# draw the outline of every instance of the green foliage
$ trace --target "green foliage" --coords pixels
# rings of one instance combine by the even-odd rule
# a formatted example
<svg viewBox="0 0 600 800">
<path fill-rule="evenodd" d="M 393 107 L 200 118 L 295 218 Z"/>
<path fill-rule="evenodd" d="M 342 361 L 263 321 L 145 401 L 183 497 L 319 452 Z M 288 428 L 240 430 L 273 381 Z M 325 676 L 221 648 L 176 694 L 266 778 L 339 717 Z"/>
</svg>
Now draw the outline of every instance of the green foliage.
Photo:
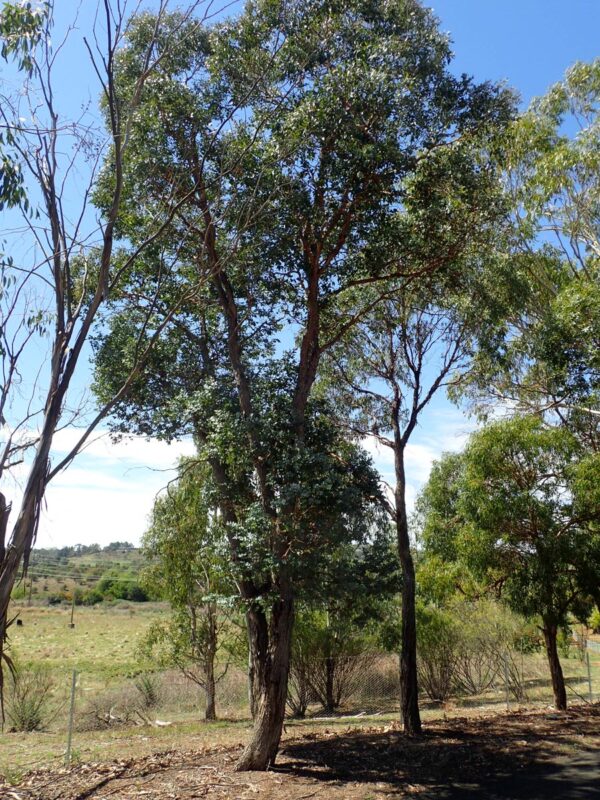
<svg viewBox="0 0 600 800">
<path fill-rule="evenodd" d="M 133 683 L 141 696 L 144 709 L 152 709 L 157 707 L 160 703 L 161 687 L 159 677 L 150 672 L 141 672 L 135 679 Z"/>
<path fill-rule="evenodd" d="M 597 478 L 600 464 L 597 455 L 586 455 L 576 438 L 565 429 L 548 427 L 538 418 L 518 418 L 490 425 L 472 437 L 464 455 L 446 457 L 434 470 L 421 500 L 425 550 L 467 565 L 477 579 L 496 587 L 515 610 L 527 616 L 541 615 L 547 623 L 560 626 L 567 623 L 569 612 L 583 618 L 588 615 L 590 601 L 597 589 L 600 572 L 600 541 L 597 530 L 598 513 Z"/>
<path fill-rule="evenodd" d="M 19 70 L 30 74 L 33 69 L 32 52 L 42 36 L 43 24 L 50 11 L 50 6 L 48 2 L 21 2 L 17 3 L 5 1 L 0 11 L 0 56 L 6 60 L 11 58 L 16 61 Z"/>
<path fill-rule="evenodd" d="M 600 323 L 598 290 L 600 210 L 600 127 L 597 120 L 600 101 L 600 59 L 589 63 L 576 63 L 566 72 L 565 79 L 551 87 L 545 95 L 533 101 L 528 111 L 516 121 L 509 132 L 506 149 L 509 191 L 512 197 L 514 224 L 512 269 L 522 277 L 521 306 L 516 305 L 503 334 L 479 365 L 480 371 L 476 381 L 479 395 L 496 400 L 498 395 L 530 411 L 558 411 L 560 424 L 566 424 L 595 450 L 598 446 L 594 412 L 597 408 L 600 376 Z"/>
<path fill-rule="evenodd" d="M 588 621 L 588 625 L 592 630 L 596 634 L 600 633 L 600 609 L 596 606 L 592 611 L 589 617 Z"/>
<path fill-rule="evenodd" d="M 118 577 L 106 576 L 100 580 L 95 588 L 83 596 L 82 602 L 86 604 L 93 604 L 93 602 L 98 595 L 103 599 L 115 599 L 128 600 L 136 602 L 144 602 L 149 599 L 148 594 L 141 585 L 127 581 L 119 580 Z"/>
<path fill-rule="evenodd" d="M 540 648 L 539 631 L 522 618 L 491 600 L 469 600 L 457 593 L 442 607 L 421 602 L 417 604 L 418 659 L 420 684 L 431 700 L 444 701 L 454 694 L 472 696 L 484 693 L 499 679 L 505 681 L 504 668 L 508 665 L 511 690 L 519 697 L 522 690 L 515 664 L 517 653 L 532 652 Z"/>
<path fill-rule="evenodd" d="M 144 537 L 145 554 L 152 562 L 145 574 L 145 585 L 171 603 L 172 612 L 170 621 L 153 624 L 142 641 L 141 651 L 146 658 L 165 667 L 176 666 L 192 680 L 209 691 L 224 674 L 235 647 L 237 637 L 231 633 L 231 619 L 236 606 L 233 596 L 234 588 L 224 553 L 223 529 L 211 507 L 204 465 L 191 459 L 180 464 L 178 481 L 170 486 L 165 495 L 155 502 L 151 525 Z M 215 661 L 217 654 L 224 655 L 224 669 L 215 676 Z"/>
<path fill-rule="evenodd" d="M 372 631 L 359 626 L 346 617 L 320 610 L 305 610 L 298 612 L 293 636 L 290 695 L 288 702 L 295 716 L 304 716 L 309 700 L 316 700 L 330 712 L 336 710 L 355 690 L 357 680 L 366 667 L 373 653 L 375 641 Z"/>
<path fill-rule="evenodd" d="M 418 645 L 417 652 L 420 684 L 430 698 L 435 701 L 444 701 L 451 695 L 454 685 L 456 651 L 459 646 L 459 625 L 449 612 L 435 607 L 417 604 L 417 637 Z"/>
<path fill-rule="evenodd" d="M 6 61 L 12 60 L 16 63 L 18 70 L 30 76 L 34 68 L 34 51 L 43 34 L 44 25 L 49 14 L 49 6 L 48 2 L 31 3 L 4 2 L 0 10 L 0 57 Z M 7 127 L 0 132 L 0 212 L 6 207 L 20 206 L 26 211 L 30 210 L 23 182 L 20 159 L 15 151 L 16 138 L 19 134 L 18 130 Z M 2 268 L 3 285 L 5 275 Z"/>
</svg>

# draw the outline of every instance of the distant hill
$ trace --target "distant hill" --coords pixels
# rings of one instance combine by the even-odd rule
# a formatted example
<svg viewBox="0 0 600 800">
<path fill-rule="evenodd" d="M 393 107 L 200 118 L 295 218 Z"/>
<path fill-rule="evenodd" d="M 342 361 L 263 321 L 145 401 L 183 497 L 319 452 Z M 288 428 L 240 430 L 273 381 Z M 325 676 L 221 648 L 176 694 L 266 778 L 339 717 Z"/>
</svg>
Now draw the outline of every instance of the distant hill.
<svg viewBox="0 0 600 800">
<path fill-rule="evenodd" d="M 60 548 L 36 548 L 32 551 L 26 576 L 13 590 L 13 599 L 38 604 L 72 603 L 74 597 L 76 604 L 92 605 L 102 602 L 118 600 L 141 602 L 151 599 L 140 583 L 141 573 L 147 563 L 140 549 L 127 542 L 114 542 L 104 547 L 97 545 L 78 545 Z"/>
</svg>

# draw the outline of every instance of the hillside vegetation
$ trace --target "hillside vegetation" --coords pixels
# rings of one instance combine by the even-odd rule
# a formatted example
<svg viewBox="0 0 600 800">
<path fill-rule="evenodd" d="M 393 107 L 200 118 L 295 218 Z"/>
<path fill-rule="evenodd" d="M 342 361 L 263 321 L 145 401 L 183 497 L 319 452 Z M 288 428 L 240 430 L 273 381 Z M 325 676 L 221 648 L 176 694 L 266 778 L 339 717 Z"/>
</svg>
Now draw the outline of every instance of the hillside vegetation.
<svg viewBox="0 0 600 800">
<path fill-rule="evenodd" d="M 117 600 L 127 600 L 135 602 L 145 602 L 154 598 L 141 584 L 141 574 L 147 563 L 141 551 L 128 542 L 113 542 L 103 548 L 97 544 L 55 548 L 37 548 L 32 551 L 27 577 L 16 585 L 13 591 L 13 600 L 24 601 L 28 604 L 45 605 L 72 604 L 74 598 L 75 605 L 90 605 Z"/>
</svg>

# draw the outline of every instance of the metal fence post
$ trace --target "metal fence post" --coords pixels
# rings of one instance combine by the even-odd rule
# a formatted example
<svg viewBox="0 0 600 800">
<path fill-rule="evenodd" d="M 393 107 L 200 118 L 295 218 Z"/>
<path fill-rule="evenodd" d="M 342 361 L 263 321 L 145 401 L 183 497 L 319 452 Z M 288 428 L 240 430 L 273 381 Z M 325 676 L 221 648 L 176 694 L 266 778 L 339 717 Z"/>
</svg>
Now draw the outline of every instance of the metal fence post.
<svg viewBox="0 0 600 800">
<path fill-rule="evenodd" d="M 72 737 L 74 717 L 75 695 L 77 675 L 77 671 L 73 669 L 72 678 L 69 715 L 68 729 L 67 746 L 65 756 L 65 765 L 69 767 L 71 760 L 71 753 Z"/>
<path fill-rule="evenodd" d="M 589 699 L 590 703 L 593 702 L 593 691 L 592 686 L 591 667 L 590 660 L 589 649 L 586 649 L 586 661 L 587 671 L 588 689 Z"/>
<path fill-rule="evenodd" d="M 508 658 L 506 654 L 504 656 L 504 667 L 505 687 L 506 707 L 508 712 L 510 710 L 509 687 L 509 679 Z"/>
</svg>

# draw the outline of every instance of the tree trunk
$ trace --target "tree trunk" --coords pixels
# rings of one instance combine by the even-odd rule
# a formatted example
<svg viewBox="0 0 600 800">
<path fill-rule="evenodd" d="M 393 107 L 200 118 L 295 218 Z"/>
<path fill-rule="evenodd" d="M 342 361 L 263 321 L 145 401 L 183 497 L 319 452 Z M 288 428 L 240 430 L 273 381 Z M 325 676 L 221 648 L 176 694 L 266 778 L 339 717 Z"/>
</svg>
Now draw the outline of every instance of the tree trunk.
<svg viewBox="0 0 600 800">
<path fill-rule="evenodd" d="M 412 736 L 421 734 L 422 730 L 418 698 L 417 650 L 415 602 L 416 586 L 414 563 L 411 552 L 405 501 L 406 482 L 404 467 L 404 448 L 398 439 L 395 444 L 395 461 L 396 483 L 395 492 L 397 545 L 402 574 L 402 618 L 400 669 L 401 714 L 405 733 Z"/>
<path fill-rule="evenodd" d="M 210 721 L 214 721 L 217 719 L 216 714 L 216 692 L 214 672 L 214 663 L 208 663 L 207 661 L 205 680 L 205 697 L 206 701 L 205 714 L 205 720 Z"/>
<path fill-rule="evenodd" d="M 264 609 L 257 603 L 252 604 L 247 613 L 250 651 L 254 673 L 254 685 L 256 689 L 254 727 L 251 739 L 242 754 L 236 766 L 236 770 L 266 770 L 274 764 L 278 750 L 285 716 L 293 621 L 293 600 L 291 591 L 287 590 L 271 605 L 271 618 L 269 623 Z"/>
<path fill-rule="evenodd" d="M 208 628 L 208 637 L 205 662 L 205 696 L 206 700 L 205 715 L 205 720 L 210 721 L 216 720 L 216 695 L 215 672 L 215 661 L 217 649 L 217 612 L 215 604 L 209 603 L 207 606 Z"/>
<path fill-rule="evenodd" d="M 325 706 L 325 710 L 331 713 L 335 710 L 336 704 L 334 694 L 335 661 L 332 656 L 327 657 L 325 662 L 326 676 L 325 696 L 326 701 Z"/>
<path fill-rule="evenodd" d="M 254 720 L 256 716 L 259 692 L 258 671 L 255 657 L 253 657 L 253 649 L 251 646 L 253 628 L 250 623 L 250 616 L 249 612 L 246 616 L 247 631 L 249 644 L 248 659 L 248 699 L 251 717 Z"/>
<path fill-rule="evenodd" d="M 567 710 L 567 700 L 565 682 L 558 654 L 557 643 L 557 636 L 558 630 L 556 624 L 544 620 L 543 632 L 551 676 L 553 689 L 555 706 L 557 710 Z"/>
</svg>

